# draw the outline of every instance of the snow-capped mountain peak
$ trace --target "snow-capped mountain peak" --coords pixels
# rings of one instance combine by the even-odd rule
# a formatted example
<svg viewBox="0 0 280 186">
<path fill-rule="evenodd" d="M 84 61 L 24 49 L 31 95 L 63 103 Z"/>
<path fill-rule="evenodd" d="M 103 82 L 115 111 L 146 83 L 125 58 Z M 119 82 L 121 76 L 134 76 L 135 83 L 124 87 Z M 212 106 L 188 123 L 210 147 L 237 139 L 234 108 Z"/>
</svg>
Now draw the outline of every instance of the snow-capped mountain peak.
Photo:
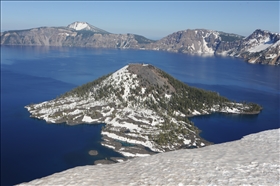
<svg viewBox="0 0 280 186">
<path fill-rule="evenodd" d="M 77 31 L 86 30 L 98 33 L 110 33 L 106 31 L 101 29 L 89 24 L 90 23 L 85 22 L 81 22 L 77 21 L 75 22 L 74 22 L 68 25 L 67 28 L 73 29 Z"/>
<path fill-rule="evenodd" d="M 76 30 L 80 30 L 85 29 L 86 30 L 90 30 L 90 27 L 88 23 L 86 22 L 75 22 L 73 23 L 69 25 L 68 24 L 68 28 L 71 28 Z"/>
</svg>

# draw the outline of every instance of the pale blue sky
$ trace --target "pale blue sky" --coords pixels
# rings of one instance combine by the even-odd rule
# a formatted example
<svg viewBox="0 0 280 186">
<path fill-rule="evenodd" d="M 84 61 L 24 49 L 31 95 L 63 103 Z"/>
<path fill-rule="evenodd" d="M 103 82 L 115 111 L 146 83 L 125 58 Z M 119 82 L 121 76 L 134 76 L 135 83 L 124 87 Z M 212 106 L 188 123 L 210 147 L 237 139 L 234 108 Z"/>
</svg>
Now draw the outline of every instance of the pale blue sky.
<svg viewBox="0 0 280 186">
<path fill-rule="evenodd" d="M 75 21 L 84 21 L 88 23 L 112 33 L 130 33 L 139 34 L 152 39 L 158 39 L 180 30 L 202 28 L 227 32 L 247 36 L 258 28 L 275 32 L 279 32 L 279 1 L 263 2 L 258 1 L 254 2 L 250 1 L 246 2 L 237 1 L 233 2 L 223 2 L 219 1 L 213 2 L 206 1 L 202 2 L 181 1 L 175 2 L 160 1 L 148 2 L 134 1 L 128 2 L 124 1 L 114 2 L 104 1 L 106 2 L 86 1 L 82 2 L 68 1 L 56 2 L 52 1 L 38 2 L 17 2 L 1 1 L 1 31 L 32 28 L 44 26 L 66 26 Z"/>
</svg>

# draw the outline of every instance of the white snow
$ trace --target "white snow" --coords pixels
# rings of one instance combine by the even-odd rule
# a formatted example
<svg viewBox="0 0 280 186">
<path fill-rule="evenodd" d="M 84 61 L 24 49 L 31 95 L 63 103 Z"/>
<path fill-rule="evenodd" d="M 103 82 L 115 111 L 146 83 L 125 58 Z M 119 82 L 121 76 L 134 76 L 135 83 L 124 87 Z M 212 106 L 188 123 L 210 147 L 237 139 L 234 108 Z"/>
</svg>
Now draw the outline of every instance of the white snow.
<svg viewBox="0 0 280 186">
<path fill-rule="evenodd" d="M 272 45 L 272 43 L 263 43 L 265 44 L 261 44 L 254 47 L 248 50 L 250 52 L 258 52 L 262 51 L 266 49 Z"/>
<path fill-rule="evenodd" d="M 165 94 L 165 98 L 170 99 L 171 97 L 171 95 Z"/>
<path fill-rule="evenodd" d="M 278 54 L 270 54 L 267 56 L 265 56 L 265 59 L 273 59 L 278 56 L 276 55 Z"/>
<path fill-rule="evenodd" d="M 215 32 L 212 32 L 215 37 L 215 39 L 219 37 L 219 33 Z"/>
<path fill-rule="evenodd" d="M 89 28 L 89 25 L 87 23 L 83 22 L 76 22 L 72 24 L 68 27 L 71 28 L 72 28 L 76 30 L 81 30 L 87 28 Z"/>
<path fill-rule="evenodd" d="M 109 111 L 105 113 L 103 112 L 100 113 L 105 117 L 106 116 L 110 116 L 113 112 L 115 109 L 114 108 L 110 108 L 109 106 Z M 103 110 L 102 109 L 102 111 L 103 111 Z"/>
<path fill-rule="evenodd" d="M 190 144 L 191 142 L 191 140 L 188 140 L 184 139 L 183 143 L 186 145 Z"/>
<path fill-rule="evenodd" d="M 174 114 L 175 116 L 179 116 L 183 117 L 187 116 L 179 111 L 174 111 L 173 115 Z"/>
<path fill-rule="evenodd" d="M 113 149 L 115 149 L 115 147 L 107 144 L 101 143 L 103 146 Z"/>
<path fill-rule="evenodd" d="M 141 129 L 138 127 L 139 126 L 131 123 L 125 122 L 121 122 L 121 123 L 116 121 L 114 118 L 113 120 L 109 122 L 109 123 L 115 127 L 124 127 L 130 130 L 136 130 L 136 131 Z"/>
<path fill-rule="evenodd" d="M 257 39 L 253 39 L 248 42 L 248 44 L 252 44 L 254 46 L 250 48 L 247 50 L 252 53 L 253 52 L 258 52 L 262 51 L 266 49 L 272 45 L 273 45 L 273 43 L 270 39 L 269 37 L 267 37 L 259 39 L 259 42 Z"/>
<path fill-rule="evenodd" d="M 46 115 L 44 115 L 43 118 L 46 122 L 51 123 L 55 123 L 55 120 L 51 118 L 50 118 Z"/>
<path fill-rule="evenodd" d="M 126 72 L 127 72 L 128 65 L 125 66 L 115 72 L 111 75 L 112 79 L 116 80 L 114 79 L 116 79 L 122 74 Z"/>
<path fill-rule="evenodd" d="M 195 47 L 193 42 L 191 46 L 194 51 L 195 49 Z"/>
<path fill-rule="evenodd" d="M 277 41 L 277 42 L 272 45 L 272 48 L 274 48 L 280 45 L 280 40 Z M 279 55 L 280 50 L 278 53 Z"/>
<path fill-rule="evenodd" d="M 82 120 L 82 121 L 87 123 L 91 123 L 97 120 L 94 120 L 89 116 L 84 115 L 83 119 Z"/>
<path fill-rule="evenodd" d="M 82 111 L 78 109 L 76 109 L 73 111 L 68 113 L 68 115 L 74 115 L 82 113 Z"/>
<path fill-rule="evenodd" d="M 115 135 L 117 134 L 102 131 L 101 134 L 104 135 L 108 136 L 109 138 L 116 139 L 122 141 L 124 141 L 128 143 L 135 144 L 139 144 L 149 148 L 153 151 L 158 152 L 163 152 L 161 151 L 158 149 L 156 149 L 152 143 L 153 142 L 147 141 L 140 141 L 132 139 L 131 139 L 121 136 Z"/>
<path fill-rule="evenodd" d="M 240 113 L 240 111 L 238 109 L 234 108 L 225 107 L 225 108 L 221 110 L 221 112 L 232 113 Z"/>
<path fill-rule="evenodd" d="M 96 165 L 80 166 L 26 183 L 19 184 L 22 185 L 258 185 L 275 186 L 280 184 L 280 148 L 279 144 L 280 128 L 274 130 L 266 131 L 246 136 L 240 140 L 196 149 L 186 149 L 153 155 L 146 157 L 136 158 L 118 163 L 109 165 Z M 136 154 L 136 156 L 141 156 L 141 154 Z M 131 152 L 129 155 L 134 156 Z"/>
<path fill-rule="evenodd" d="M 192 112 L 192 115 L 200 115 L 201 113 L 195 110 Z"/>
<path fill-rule="evenodd" d="M 146 89 L 147 88 L 142 87 L 141 90 L 142 94 L 144 94 Z"/>
<path fill-rule="evenodd" d="M 117 151 L 127 157 L 142 157 L 151 156 L 148 154 L 141 154 L 137 153 L 135 154 L 127 152 L 121 151 Z"/>
<path fill-rule="evenodd" d="M 213 49 L 208 47 L 207 45 L 207 41 L 206 43 L 205 38 L 206 38 L 212 33 L 206 33 L 206 35 L 204 36 L 202 36 L 202 43 L 201 48 L 198 52 L 200 53 L 207 54 L 211 55 L 214 54 L 214 50 Z"/>
</svg>

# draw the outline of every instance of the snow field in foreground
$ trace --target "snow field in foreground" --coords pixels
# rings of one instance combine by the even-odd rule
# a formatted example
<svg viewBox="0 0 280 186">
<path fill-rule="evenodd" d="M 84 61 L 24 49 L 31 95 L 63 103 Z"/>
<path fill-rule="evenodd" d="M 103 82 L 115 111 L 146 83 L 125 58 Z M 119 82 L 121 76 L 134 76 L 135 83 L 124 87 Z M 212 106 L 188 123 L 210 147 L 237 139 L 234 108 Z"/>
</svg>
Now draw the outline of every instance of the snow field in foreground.
<svg viewBox="0 0 280 186">
<path fill-rule="evenodd" d="M 276 129 L 249 135 L 237 141 L 220 144 L 197 149 L 187 149 L 158 154 L 146 157 L 137 158 L 116 164 L 106 165 L 98 165 L 82 166 L 74 168 L 39 179 L 34 180 L 28 183 L 24 183 L 20 185 L 126 185 L 130 184 L 135 185 L 272 185 L 280 185 L 280 161 L 279 159 L 280 151 L 279 147 L 280 129 Z"/>
</svg>

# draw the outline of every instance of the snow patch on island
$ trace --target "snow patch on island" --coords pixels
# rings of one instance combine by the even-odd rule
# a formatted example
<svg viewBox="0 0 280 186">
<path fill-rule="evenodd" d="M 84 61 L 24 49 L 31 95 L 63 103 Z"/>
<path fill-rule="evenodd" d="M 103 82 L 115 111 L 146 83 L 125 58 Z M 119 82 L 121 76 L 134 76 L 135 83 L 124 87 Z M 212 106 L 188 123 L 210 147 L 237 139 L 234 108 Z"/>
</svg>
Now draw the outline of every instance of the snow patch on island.
<svg viewBox="0 0 280 186">
<path fill-rule="evenodd" d="M 97 120 L 93 120 L 90 116 L 87 116 L 85 115 L 82 120 L 83 122 L 90 123 L 94 122 Z"/>
</svg>

